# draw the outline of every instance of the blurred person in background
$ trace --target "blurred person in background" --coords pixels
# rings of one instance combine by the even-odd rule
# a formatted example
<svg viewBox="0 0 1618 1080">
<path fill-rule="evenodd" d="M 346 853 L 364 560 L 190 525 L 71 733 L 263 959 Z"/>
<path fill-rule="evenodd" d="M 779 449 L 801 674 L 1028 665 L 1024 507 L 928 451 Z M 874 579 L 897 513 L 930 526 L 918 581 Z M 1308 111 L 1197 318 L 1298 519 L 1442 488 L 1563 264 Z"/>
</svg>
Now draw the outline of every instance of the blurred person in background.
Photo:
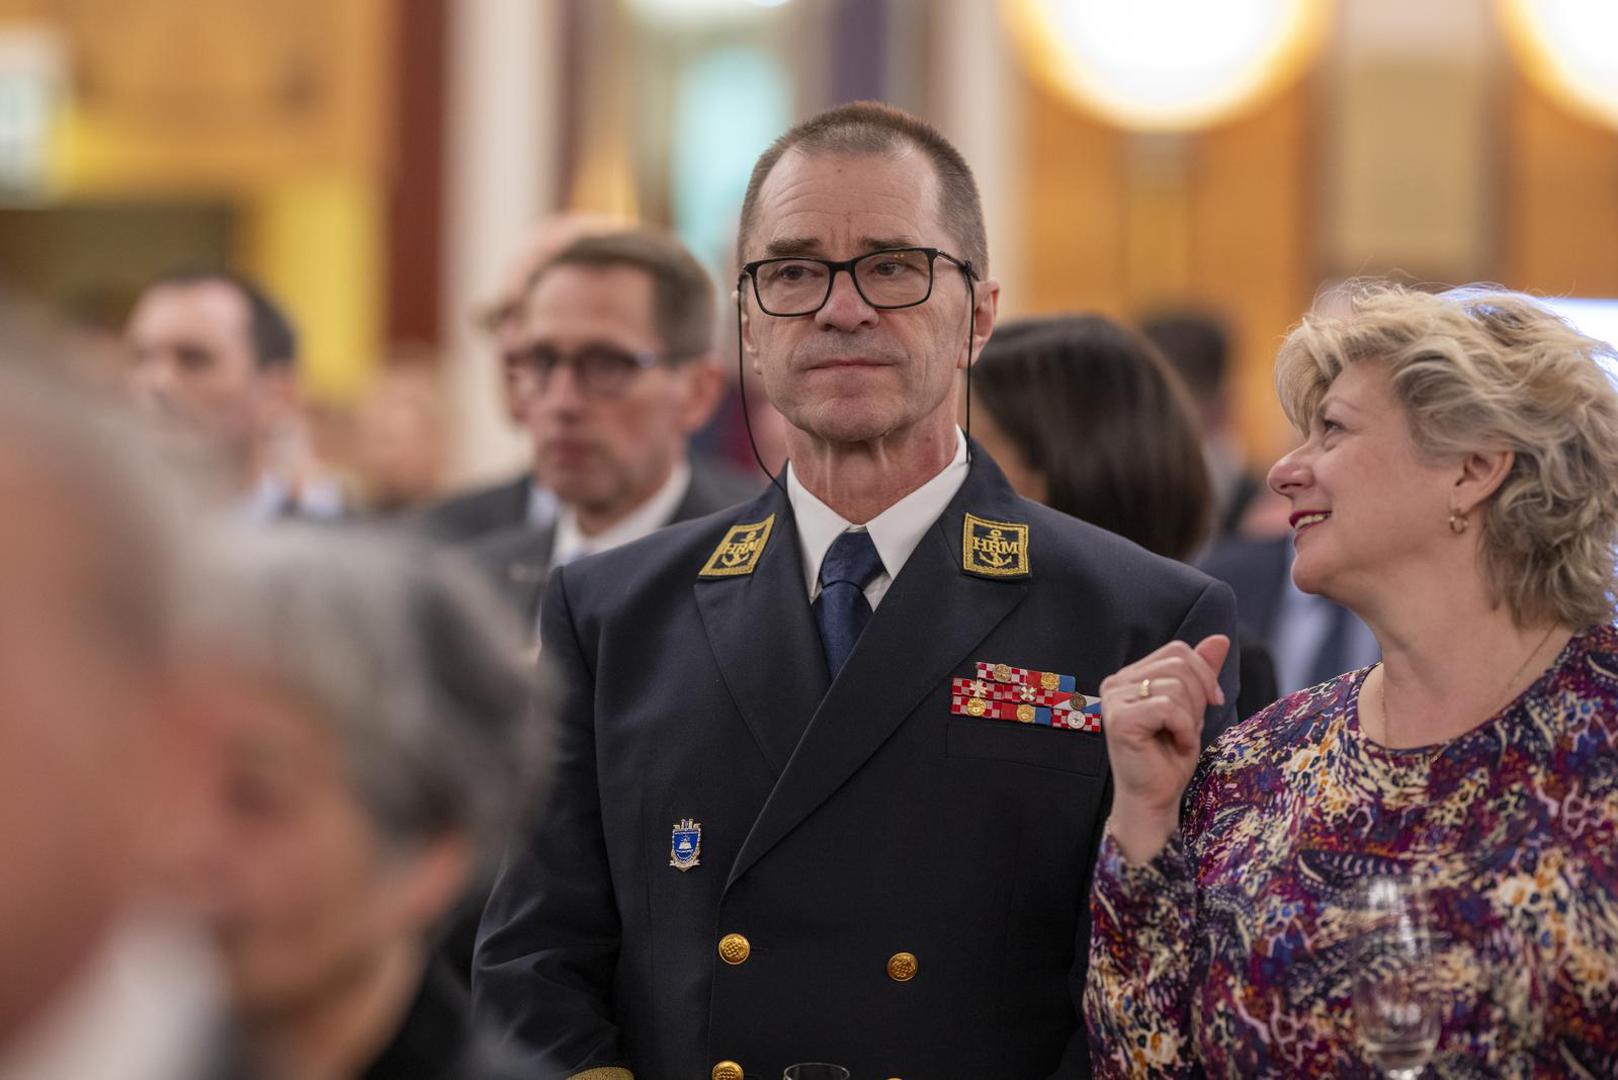
<svg viewBox="0 0 1618 1080">
<path fill-rule="evenodd" d="M 522 245 L 503 271 L 495 297 L 477 316 L 478 326 L 498 355 L 501 397 L 509 422 L 525 431 L 526 406 L 533 386 L 517 356 L 521 336 L 522 306 L 537 270 L 564 248 L 582 236 L 623 228 L 628 224 L 612 216 L 572 212 L 549 216 L 534 224 Z M 416 523 L 427 535 L 446 543 L 470 542 L 493 532 L 524 526 L 541 529 L 555 523 L 556 502 L 532 460 L 516 477 L 454 495 L 422 512 Z"/>
<path fill-rule="evenodd" d="M 1213 519 L 1210 539 L 1217 541 L 1238 532 L 1251 503 L 1266 492 L 1262 477 L 1246 465 L 1231 424 L 1229 337 L 1223 321 L 1207 313 L 1188 311 L 1162 311 L 1140 321 L 1141 332 L 1165 356 L 1187 389 L 1212 486 Z"/>
<path fill-rule="evenodd" d="M 211 794 L 221 766 L 219 730 L 186 691 L 185 616 L 195 597 L 191 504 L 145 434 L 129 419 L 62 382 L 51 344 L 0 342 L 0 564 L 0 959 L 0 1078 L 7 1080 L 187 1080 L 234 1075 L 225 1056 L 218 973 L 199 927 L 185 915 L 171 884 L 206 836 Z M 17 326 L 6 309 L 0 327 L 9 339 Z"/>
<path fill-rule="evenodd" d="M 330 519 L 343 514 L 342 488 L 313 460 L 299 416 L 296 333 L 286 315 L 259 285 L 228 269 L 203 268 L 177 271 L 158 278 L 144 290 L 131 311 L 125 333 L 133 358 L 129 381 L 137 402 L 163 431 L 196 440 L 217 456 L 226 472 L 226 485 L 241 517 L 254 523 L 290 517 Z"/>
<path fill-rule="evenodd" d="M 1187 562 L 1207 536 L 1213 509 L 1207 470 L 1191 405 L 1178 377 L 1147 339 L 1096 314 L 1019 320 L 1000 325 L 972 369 L 974 396 L 973 434 L 999 464 L 1017 493 L 1127 538 L 1158 555 Z M 1273 662 L 1257 637 L 1241 635 L 1237 716 L 1245 719 L 1278 697 Z"/>
<path fill-rule="evenodd" d="M 1384 661 L 1289 696 L 1230 731 L 1199 758 L 1195 736 L 1211 671 L 1201 652 L 1161 650 L 1107 678 L 1100 695 L 1115 792 L 1092 898 L 1091 964 L 1084 1004 L 1097 1076 L 1370 1076 L 1364 995 L 1391 979 L 1380 1010 L 1407 1054 L 1387 1075 L 1613 1077 L 1618 1068 L 1618 630 L 1613 627 L 1618 506 L 1618 397 L 1606 368 L 1613 347 L 1583 336 L 1527 297 L 1482 287 L 1431 294 L 1377 282 L 1351 288 L 1345 316 L 1308 315 L 1282 344 L 1275 371 L 1282 407 L 1305 441 L 1270 470 L 1270 484 L 1293 504 L 1296 584 L 1347 605 L 1375 629 Z M 1372 877 L 1412 882 L 1420 991 L 1398 995 L 1393 954 L 1365 951 L 1360 886 Z"/>
<path fill-rule="evenodd" d="M 1264 643 L 1273 659 L 1276 685 L 1280 694 L 1289 694 L 1375 662 L 1381 654 L 1372 630 L 1355 613 L 1326 596 L 1304 592 L 1295 583 L 1292 572 L 1294 549 L 1291 534 L 1277 537 L 1256 538 L 1233 536 L 1215 545 L 1195 562 L 1200 570 L 1230 585 L 1237 598 L 1238 615 L 1244 633 Z"/>
<path fill-rule="evenodd" d="M 505 841 L 507 830 L 531 801 L 547 747 L 544 705 L 532 712 L 534 681 L 521 629 L 476 573 L 446 553 L 400 535 L 287 526 L 230 539 L 222 559 L 228 579 L 219 591 L 215 691 L 229 746 L 223 832 L 204 871 L 242 1035 L 268 1077 L 320 1080 L 355 1077 L 467 1080 L 512 1076 L 470 1026 L 463 982 L 432 965 L 434 937 L 445 914 Z"/>
<path fill-rule="evenodd" d="M 449 435 L 440 367 L 429 350 L 408 349 L 392 356 L 368 388 L 344 428 L 344 465 L 352 472 L 353 484 L 367 513 L 387 516 L 404 514 L 427 505 L 440 491 L 449 451 Z"/>
<path fill-rule="evenodd" d="M 699 517 L 749 498 L 764 485 L 711 460 L 691 458 L 688 440 L 712 416 L 725 383 L 715 353 L 715 292 L 707 272 L 672 234 L 638 228 L 580 237 L 536 271 L 522 306 L 521 343 L 513 360 L 527 385 L 525 420 L 534 442 L 536 469 L 558 499 L 559 511 L 552 527 L 521 527 L 484 537 L 469 552 L 503 583 L 514 606 L 533 625 L 551 568 L 636 540 L 667 524 Z"/>
</svg>

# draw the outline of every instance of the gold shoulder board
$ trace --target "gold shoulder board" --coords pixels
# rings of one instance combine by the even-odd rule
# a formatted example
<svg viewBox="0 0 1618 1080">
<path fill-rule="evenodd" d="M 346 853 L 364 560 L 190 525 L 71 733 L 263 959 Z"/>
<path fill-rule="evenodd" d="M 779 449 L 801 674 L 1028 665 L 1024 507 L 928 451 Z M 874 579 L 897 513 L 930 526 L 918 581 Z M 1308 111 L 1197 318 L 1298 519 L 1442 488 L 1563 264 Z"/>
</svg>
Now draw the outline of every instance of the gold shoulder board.
<svg viewBox="0 0 1618 1080">
<path fill-rule="evenodd" d="M 747 575 L 753 572 L 765 548 L 773 528 L 774 514 L 757 523 L 732 525 L 699 574 L 699 578 L 718 578 Z"/>
<path fill-rule="evenodd" d="M 1031 574 L 1028 547 L 1028 528 L 1027 524 L 992 521 L 968 513 L 964 516 L 962 566 L 967 573 L 992 578 L 1025 577 Z"/>
</svg>

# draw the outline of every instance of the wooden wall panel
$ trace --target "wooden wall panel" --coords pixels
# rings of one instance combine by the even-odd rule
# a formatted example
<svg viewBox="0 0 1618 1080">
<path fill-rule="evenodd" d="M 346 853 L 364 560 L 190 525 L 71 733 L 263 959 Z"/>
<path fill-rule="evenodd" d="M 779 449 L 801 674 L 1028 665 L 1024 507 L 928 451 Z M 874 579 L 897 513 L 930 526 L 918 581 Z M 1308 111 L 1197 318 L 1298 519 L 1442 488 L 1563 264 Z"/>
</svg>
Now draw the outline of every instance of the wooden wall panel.
<svg viewBox="0 0 1618 1080">
<path fill-rule="evenodd" d="M 1022 164 L 1022 193 L 1019 210 L 1023 264 L 1016 277 L 1022 284 L 1022 295 L 1008 295 L 1002 298 L 1002 312 L 1010 316 L 1090 309 L 1120 316 L 1127 308 L 1124 268 L 1125 139 L 1119 132 L 1074 110 L 1028 78 L 1022 79 L 1027 158 Z"/>
<path fill-rule="evenodd" d="M 1618 132 L 1582 119 L 1552 101 L 1513 71 L 1509 76 L 1509 141 L 1503 164 L 1505 175 L 1503 276 L 1507 285 L 1546 294 L 1618 297 Z"/>
<path fill-rule="evenodd" d="M 1313 180 L 1315 103 L 1308 84 L 1301 84 L 1244 117 L 1203 134 L 1197 140 L 1192 171 L 1192 300 L 1226 314 L 1232 334 L 1233 385 L 1232 406 L 1245 449 L 1256 464 L 1266 465 L 1288 447 L 1293 436 L 1275 401 L 1272 361 L 1281 338 L 1306 310 L 1315 291 L 1312 223 L 1314 216 Z"/>
<path fill-rule="evenodd" d="M 400 0 L 396 83 L 391 124 L 397 159 L 388 181 L 387 340 L 436 343 L 441 337 L 441 282 L 443 258 L 445 119 L 448 18 L 444 0 Z"/>
<path fill-rule="evenodd" d="M 1236 387 L 1234 405 L 1243 443 L 1255 462 L 1265 464 L 1285 448 L 1291 436 L 1274 402 L 1271 373 L 1276 343 L 1307 307 L 1314 290 L 1311 224 L 1314 100 L 1308 85 L 1297 86 L 1235 121 L 1203 133 L 1181 137 L 1131 135 L 1098 122 L 1028 80 L 1023 105 L 1028 134 L 1028 156 L 1023 165 L 1021 296 L 1005 296 L 1003 310 L 1012 315 L 1088 309 L 1127 319 L 1151 308 L 1182 303 L 1223 313 L 1232 327 Z"/>
<path fill-rule="evenodd" d="M 0 0 L 0 23 L 30 21 L 60 30 L 72 56 L 69 121 L 65 133 L 61 181 L 67 194 L 161 194 L 232 193 L 308 171 L 338 171 L 351 175 L 377 175 L 389 165 L 389 105 L 396 8 L 387 0 Z"/>
</svg>

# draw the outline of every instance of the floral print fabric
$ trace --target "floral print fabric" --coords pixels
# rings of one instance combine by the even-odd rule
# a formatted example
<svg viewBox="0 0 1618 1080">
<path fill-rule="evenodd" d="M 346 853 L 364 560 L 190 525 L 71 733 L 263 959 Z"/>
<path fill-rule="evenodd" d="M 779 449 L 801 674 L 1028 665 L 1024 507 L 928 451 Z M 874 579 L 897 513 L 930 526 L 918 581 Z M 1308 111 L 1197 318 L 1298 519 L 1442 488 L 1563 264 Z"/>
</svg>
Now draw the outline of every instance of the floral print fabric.
<svg viewBox="0 0 1618 1080">
<path fill-rule="evenodd" d="M 1355 937 L 1351 900 L 1356 885 L 1372 874 L 1410 874 L 1422 881 L 1430 911 L 1443 1029 L 1427 1075 L 1442 1077 L 1618 1076 L 1618 630 L 1603 626 L 1574 636 L 1550 669 L 1524 694 L 1478 728 L 1441 747 L 1386 749 L 1359 732 L 1356 700 L 1369 668 L 1286 697 L 1227 733 L 1206 753 L 1188 790 L 1181 830 L 1154 860 L 1132 868 L 1108 837 L 1097 865 L 1085 1010 L 1096 1076 L 1189 1076 L 1197 1064 L 1213 1077 L 1382 1075 L 1360 1057 L 1351 1008 Z"/>
</svg>

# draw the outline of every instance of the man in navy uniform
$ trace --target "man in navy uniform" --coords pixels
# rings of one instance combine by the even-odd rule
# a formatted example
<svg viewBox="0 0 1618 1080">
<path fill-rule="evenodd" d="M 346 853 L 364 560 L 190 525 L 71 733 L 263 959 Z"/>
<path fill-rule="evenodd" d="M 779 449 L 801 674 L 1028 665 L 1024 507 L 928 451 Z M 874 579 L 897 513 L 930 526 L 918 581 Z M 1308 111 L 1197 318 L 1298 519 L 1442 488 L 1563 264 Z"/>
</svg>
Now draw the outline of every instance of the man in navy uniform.
<svg viewBox="0 0 1618 1080">
<path fill-rule="evenodd" d="M 930 127 L 890 107 L 861 102 L 820 115 L 786 133 L 757 162 L 743 206 L 739 234 L 744 353 L 790 427 L 791 466 L 757 500 L 559 570 L 544 601 L 542 639 L 565 684 L 558 774 L 550 796 L 508 858 L 482 922 L 474 978 L 475 1008 L 517 1042 L 562 1062 L 570 1076 L 656 1080 L 775 1078 L 792 1062 L 835 1061 L 862 1078 L 1010 1080 L 1089 1075 L 1079 1001 L 1084 979 L 1091 866 L 1111 798 L 1094 698 L 1105 675 L 1166 643 L 1235 629 L 1228 587 L 1015 495 L 996 466 L 956 428 L 959 373 L 992 332 L 997 303 L 975 184 L 962 157 Z M 1224 665 L 1223 701 L 1235 702 L 1234 659 Z M 1210 711 L 1209 732 L 1229 721 L 1229 705 Z"/>
</svg>

